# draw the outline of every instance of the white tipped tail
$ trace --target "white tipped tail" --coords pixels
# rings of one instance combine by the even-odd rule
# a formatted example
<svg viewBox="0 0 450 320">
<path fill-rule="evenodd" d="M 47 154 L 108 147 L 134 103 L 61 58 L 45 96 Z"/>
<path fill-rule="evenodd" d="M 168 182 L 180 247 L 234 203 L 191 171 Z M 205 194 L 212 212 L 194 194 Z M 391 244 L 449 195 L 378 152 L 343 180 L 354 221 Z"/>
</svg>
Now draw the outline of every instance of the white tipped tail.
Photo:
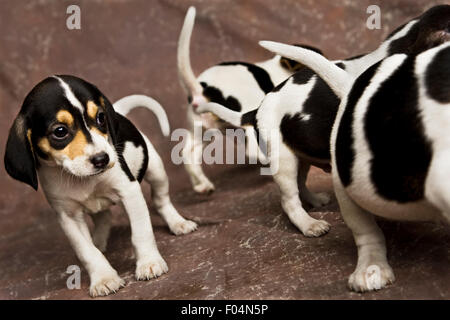
<svg viewBox="0 0 450 320">
<path fill-rule="evenodd" d="M 186 91 L 189 96 L 193 96 L 202 93 L 202 88 L 195 75 L 192 69 L 190 61 L 190 42 L 195 19 L 196 11 L 195 7 L 190 7 L 187 12 L 181 32 L 180 37 L 178 42 L 177 59 L 178 73 L 181 84 Z"/>
<path fill-rule="evenodd" d="M 211 112 L 212 113 L 221 119 L 237 127 L 241 127 L 241 121 L 242 113 L 237 112 L 231 110 L 220 104 L 212 102 L 207 103 L 203 103 L 198 106 L 195 111 L 197 113 Z"/>
<path fill-rule="evenodd" d="M 161 105 L 154 99 L 150 97 L 143 95 L 130 95 L 120 99 L 113 104 L 114 110 L 118 113 L 126 117 L 129 112 L 133 109 L 139 107 L 143 107 L 153 112 L 156 116 L 160 125 L 163 135 L 167 137 L 170 133 L 170 128 L 168 119 L 166 113 Z"/>
<path fill-rule="evenodd" d="M 323 56 L 313 51 L 299 47 L 284 44 L 270 41 L 260 41 L 259 44 L 266 49 L 282 56 L 299 62 L 305 65 L 317 73 L 330 87 L 334 91 L 338 97 L 342 98 L 348 91 L 355 78 L 347 72 L 337 66 Z"/>
</svg>

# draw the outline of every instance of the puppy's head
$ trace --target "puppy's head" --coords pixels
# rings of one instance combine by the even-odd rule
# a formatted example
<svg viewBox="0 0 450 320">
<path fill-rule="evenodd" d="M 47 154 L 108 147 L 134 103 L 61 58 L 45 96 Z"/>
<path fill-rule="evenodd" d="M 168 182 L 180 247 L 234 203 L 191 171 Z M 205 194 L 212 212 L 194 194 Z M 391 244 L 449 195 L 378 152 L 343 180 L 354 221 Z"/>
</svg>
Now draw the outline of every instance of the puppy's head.
<svg viewBox="0 0 450 320">
<path fill-rule="evenodd" d="M 296 61 L 285 57 L 280 57 L 280 63 L 283 68 L 290 72 L 294 73 L 298 71 L 304 67 L 305 66 L 301 63 Z M 322 55 L 323 55 L 322 51 L 318 48 L 307 45 L 301 44 L 292 44 L 295 46 L 304 48 L 310 50 L 314 51 Z"/>
<path fill-rule="evenodd" d="M 389 54 L 401 53 L 414 54 L 418 54 L 424 51 L 437 46 L 445 42 L 450 41 L 450 5 L 439 5 L 431 8 L 415 19 L 417 21 L 405 36 L 398 39 L 394 40 L 390 46 Z M 394 31 L 388 38 L 392 37 L 395 33 L 401 30 L 402 26 Z"/>
<path fill-rule="evenodd" d="M 71 76 L 54 76 L 44 80 L 34 87 L 25 99 L 21 109 L 10 130 L 5 153 L 5 169 L 13 178 L 28 184 L 37 190 L 38 184 L 36 170 L 40 165 L 58 166 L 67 172 L 78 177 L 85 177 L 99 174 L 112 167 L 117 160 L 114 147 L 115 143 L 115 113 L 111 104 L 103 94 L 93 85 L 81 79 Z"/>
</svg>

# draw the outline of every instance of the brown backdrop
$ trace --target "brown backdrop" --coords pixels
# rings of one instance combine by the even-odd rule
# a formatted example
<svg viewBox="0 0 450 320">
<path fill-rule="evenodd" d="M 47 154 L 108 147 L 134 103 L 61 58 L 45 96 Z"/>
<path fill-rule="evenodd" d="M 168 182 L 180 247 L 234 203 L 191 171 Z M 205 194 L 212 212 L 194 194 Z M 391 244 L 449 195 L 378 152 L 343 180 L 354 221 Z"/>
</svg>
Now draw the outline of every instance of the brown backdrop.
<svg viewBox="0 0 450 320">
<path fill-rule="evenodd" d="M 148 94 L 160 101 L 167 111 L 172 129 L 185 126 L 185 97 L 179 86 L 176 68 L 176 45 L 185 13 L 189 5 L 197 6 L 197 17 L 191 47 L 192 64 L 197 74 L 210 65 L 226 60 L 259 61 L 271 56 L 256 43 L 263 39 L 292 43 L 302 42 L 321 47 L 329 58 L 342 58 L 372 50 L 394 28 L 438 2 L 424 0 L 362 1 L 288 0 L 229 0 L 187 1 L 163 0 L 31 1 L 1 0 L 0 8 L 0 151 L 2 160 L 9 128 L 25 96 L 37 82 L 51 74 L 74 74 L 94 83 L 112 100 L 134 93 Z M 279 203 L 279 191 L 270 178 L 259 176 L 257 166 L 207 166 L 206 170 L 218 189 L 211 197 L 194 195 L 184 169 L 170 162 L 170 150 L 174 144 L 163 138 L 156 120 L 147 111 L 137 110 L 130 117 L 150 138 L 165 161 L 170 180 L 173 201 L 182 214 L 199 222 L 200 231 L 181 237 L 172 236 L 159 217 L 152 217 L 159 248 L 169 265 L 170 272 L 159 279 L 139 283 L 133 280 L 134 262 L 127 219 L 121 209 L 115 210 L 115 223 L 107 257 L 129 284 L 112 298 L 217 298 L 277 298 L 289 299 L 312 298 L 450 298 L 448 229 L 430 224 L 381 222 L 387 238 L 390 260 L 398 278 L 396 284 L 381 292 L 361 295 L 346 290 L 346 282 L 356 263 L 356 251 L 350 232 L 343 223 L 335 201 L 322 211 L 313 210 L 312 216 L 324 218 L 332 224 L 331 233 L 318 239 L 306 239 L 290 224 Z M 43 195 L 7 176 L 2 164 L 0 168 L 0 298 L 87 298 L 88 276 L 82 272 L 82 290 L 69 291 L 65 287 L 67 265 L 79 264 Z M 364 26 L 367 18 L 366 8 L 371 4 L 380 4 L 382 12 L 382 30 L 369 30 Z M 70 31 L 66 27 L 66 7 L 71 4 L 80 4 L 83 29 Z M 313 190 L 332 192 L 330 176 L 314 169 L 308 183 Z M 146 196 L 150 189 L 145 185 Z"/>
</svg>

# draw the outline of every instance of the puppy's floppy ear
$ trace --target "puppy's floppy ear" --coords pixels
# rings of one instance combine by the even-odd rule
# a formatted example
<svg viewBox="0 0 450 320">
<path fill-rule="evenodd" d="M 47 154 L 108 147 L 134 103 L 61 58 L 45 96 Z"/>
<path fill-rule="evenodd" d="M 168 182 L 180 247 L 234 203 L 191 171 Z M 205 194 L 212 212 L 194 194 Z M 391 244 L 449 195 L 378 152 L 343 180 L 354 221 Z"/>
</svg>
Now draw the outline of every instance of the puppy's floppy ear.
<svg viewBox="0 0 450 320">
<path fill-rule="evenodd" d="M 10 130 L 5 152 L 4 162 L 6 170 L 10 176 L 33 187 L 36 191 L 38 188 L 38 181 L 36 169 L 35 159 L 31 143 L 31 136 L 30 138 L 31 131 L 28 131 L 28 127 L 24 115 L 19 114 L 15 120 Z"/>
<path fill-rule="evenodd" d="M 281 66 L 291 72 L 296 72 L 305 67 L 302 63 L 299 62 L 285 57 L 280 57 L 280 62 Z M 319 49 L 308 45 L 300 44 L 293 44 L 293 46 L 301 47 L 307 49 L 314 51 L 322 55 L 323 55 L 322 51 Z"/>
<path fill-rule="evenodd" d="M 107 125 L 108 127 L 108 131 L 111 137 L 113 144 L 115 145 L 117 141 L 116 135 L 118 128 L 117 114 L 116 113 L 113 107 L 113 106 L 107 98 L 102 95 L 100 98 L 100 102 L 101 106 L 105 109 Z"/>
</svg>

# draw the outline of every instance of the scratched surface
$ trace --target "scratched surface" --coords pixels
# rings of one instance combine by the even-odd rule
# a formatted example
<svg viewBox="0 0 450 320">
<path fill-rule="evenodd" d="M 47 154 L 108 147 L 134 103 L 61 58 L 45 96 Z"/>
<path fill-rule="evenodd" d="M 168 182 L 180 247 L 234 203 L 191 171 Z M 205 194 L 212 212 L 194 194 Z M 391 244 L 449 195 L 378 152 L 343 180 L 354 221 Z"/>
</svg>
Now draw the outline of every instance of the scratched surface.
<svg viewBox="0 0 450 320">
<path fill-rule="evenodd" d="M 197 5 L 198 14 L 191 47 L 192 64 L 197 74 L 212 64 L 226 60 L 259 61 L 271 56 L 257 45 L 256 41 L 264 39 L 293 43 L 303 42 L 322 48 L 329 58 L 342 58 L 372 50 L 394 28 L 437 2 L 421 0 L 363 1 L 234 0 L 184 1 L 173 0 L 149 1 L 101 0 L 95 1 L 27 1 L 1 0 L 0 5 L 0 154 L 2 160 L 8 130 L 26 94 L 38 81 L 51 74 L 69 73 L 80 76 L 95 84 L 112 100 L 134 93 L 148 94 L 160 101 L 166 109 L 173 129 L 185 126 L 184 112 L 186 99 L 179 86 L 175 64 L 177 39 L 187 7 L 191 4 Z M 179 237 L 173 236 L 157 215 L 151 215 L 159 248 L 170 268 L 169 273 L 148 282 L 135 282 L 133 273 L 135 262 L 131 245 L 128 221 L 121 208 L 114 209 L 114 225 L 106 257 L 127 282 L 127 286 L 107 299 L 409 299 L 450 298 L 450 235 L 448 227 L 429 224 L 380 222 L 387 239 L 389 259 L 397 278 L 396 284 L 378 293 L 358 294 L 347 291 L 346 282 L 356 263 L 356 249 L 350 232 L 343 222 L 335 200 L 326 209 L 311 211 L 312 216 L 325 219 L 333 225 L 330 233 L 320 238 L 305 238 L 291 225 L 281 208 L 279 190 L 270 177 L 260 176 L 258 166 L 206 166 L 206 171 L 218 189 L 212 196 L 194 195 L 184 169 L 170 162 L 170 151 L 175 144 L 164 139 L 153 116 L 145 111 L 135 110 L 130 117 L 150 138 L 165 162 L 170 179 L 172 200 L 182 214 L 198 222 L 200 227 L 197 232 Z M 0 168 L 0 299 L 88 299 L 88 276 L 82 268 L 81 290 L 66 290 L 66 267 L 79 263 L 42 194 L 7 177 L 2 164 Z M 69 31 L 65 28 L 66 6 L 79 2 L 82 12 L 82 31 Z M 312 190 L 333 193 L 329 175 L 315 168 L 307 181 Z M 366 9 L 369 4 L 380 4 L 382 11 L 382 30 L 365 29 Z M 143 188 L 150 206 L 150 189 L 146 184 Z"/>
</svg>

